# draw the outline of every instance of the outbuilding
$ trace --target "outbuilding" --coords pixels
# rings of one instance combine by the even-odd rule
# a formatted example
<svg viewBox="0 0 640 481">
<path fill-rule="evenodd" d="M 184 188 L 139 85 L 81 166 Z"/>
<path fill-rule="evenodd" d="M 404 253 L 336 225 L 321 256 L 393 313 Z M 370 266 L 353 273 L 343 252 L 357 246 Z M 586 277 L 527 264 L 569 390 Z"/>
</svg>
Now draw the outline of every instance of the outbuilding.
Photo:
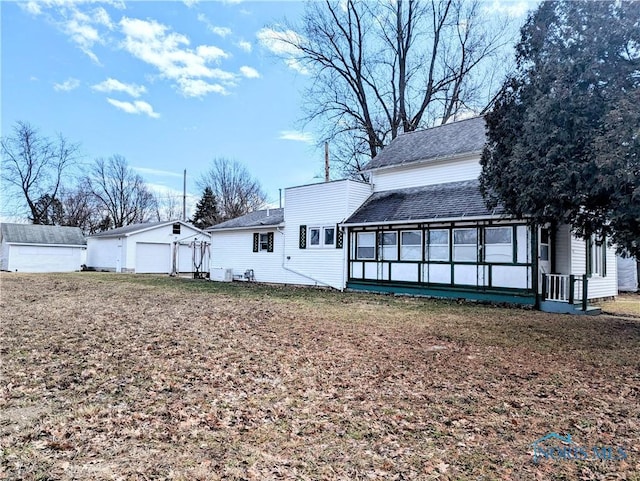
<svg viewBox="0 0 640 481">
<path fill-rule="evenodd" d="M 86 255 L 86 242 L 80 228 L 76 227 L 25 224 L 3 223 L 0 228 L 0 271 L 45 273 L 50 272 L 68 272 L 79 271 Z"/>
<path fill-rule="evenodd" d="M 208 262 L 208 252 L 204 252 L 209 242 L 208 234 L 183 221 L 167 221 L 151 223 L 134 224 L 95 234 L 87 239 L 87 266 L 94 270 L 134 273 L 156 273 L 165 274 L 194 272 L 198 266 L 194 264 L 194 250 L 197 250 L 196 263 Z M 203 251 L 206 256 L 200 256 Z"/>
</svg>

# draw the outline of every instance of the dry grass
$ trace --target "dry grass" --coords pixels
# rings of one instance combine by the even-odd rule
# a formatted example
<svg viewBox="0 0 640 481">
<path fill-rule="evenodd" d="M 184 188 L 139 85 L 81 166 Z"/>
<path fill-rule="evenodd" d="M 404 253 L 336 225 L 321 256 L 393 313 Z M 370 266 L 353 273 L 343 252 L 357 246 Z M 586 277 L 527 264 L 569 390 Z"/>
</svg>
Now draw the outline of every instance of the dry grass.
<svg viewBox="0 0 640 481">
<path fill-rule="evenodd" d="M 40 275 L 2 274 L 0 430 L 1 454 L 0 479 L 203 479 L 267 480 L 272 479 L 426 479 L 477 480 L 510 479 L 640 479 L 640 319 L 605 315 L 593 319 L 468 304 L 300 289 L 209 283 L 154 277 L 101 274 Z M 570 434 L 579 446 L 623 446 L 627 460 L 564 460 L 533 462 L 531 442 L 551 431 Z"/>
</svg>

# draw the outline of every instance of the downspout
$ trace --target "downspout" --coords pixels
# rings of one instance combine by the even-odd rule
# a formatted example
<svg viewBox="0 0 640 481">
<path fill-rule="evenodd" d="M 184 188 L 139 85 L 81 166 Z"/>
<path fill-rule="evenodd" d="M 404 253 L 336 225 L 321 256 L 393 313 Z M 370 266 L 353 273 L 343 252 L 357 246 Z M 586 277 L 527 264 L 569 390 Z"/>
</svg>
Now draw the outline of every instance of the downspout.
<svg viewBox="0 0 640 481">
<path fill-rule="evenodd" d="M 286 266 L 285 250 L 284 247 L 285 244 L 283 243 L 282 257 L 282 261 L 281 266 L 284 270 L 291 272 L 295 274 L 313 281 L 317 284 L 320 284 L 326 287 L 331 287 L 329 288 L 335 289 L 334 287 L 326 283 L 315 278 L 305 274 L 297 271 Z M 276 231 L 283 235 L 283 241 L 285 240 L 286 236 L 284 232 L 277 226 Z"/>
</svg>

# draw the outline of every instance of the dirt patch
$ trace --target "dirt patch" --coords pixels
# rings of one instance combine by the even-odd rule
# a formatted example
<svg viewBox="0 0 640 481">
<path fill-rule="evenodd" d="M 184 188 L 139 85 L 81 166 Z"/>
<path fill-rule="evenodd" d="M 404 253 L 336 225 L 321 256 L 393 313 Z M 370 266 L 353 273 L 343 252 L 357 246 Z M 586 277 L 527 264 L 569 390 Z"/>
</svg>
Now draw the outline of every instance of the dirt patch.
<svg viewBox="0 0 640 481">
<path fill-rule="evenodd" d="M 154 277 L 86 273 L 70 275 L 2 274 L 0 354 L 2 358 L 0 408 L 12 421 L 0 423 L 3 460 L 0 479 L 452 479 L 640 479 L 640 321 L 613 316 L 583 318 L 469 304 L 302 289 L 213 283 Z M 533 459 L 534 441 L 551 432 L 571 435 L 573 444 L 588 451 L 587 459 Z M 606 460 L 598 460 L 593 447 L 618 449 Z M 557 456 L 565 445 L 550 440 Z"/>
</svg>

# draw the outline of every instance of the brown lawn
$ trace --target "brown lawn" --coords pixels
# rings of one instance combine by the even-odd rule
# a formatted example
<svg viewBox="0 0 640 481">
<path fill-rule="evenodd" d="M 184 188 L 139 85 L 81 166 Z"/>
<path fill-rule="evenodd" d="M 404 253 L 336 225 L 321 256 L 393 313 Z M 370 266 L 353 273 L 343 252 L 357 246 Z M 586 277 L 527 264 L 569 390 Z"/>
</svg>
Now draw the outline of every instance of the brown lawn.
<svg viewBox="0 0 640 481">
<path fill-rule="evenodd" d="M 429 300 L 250 285 L 230 285 L 180 279 L 109 274 L 34 275 L 2 273 L 1 306 L 0 479 L 85 480 L 120 479 L 268 480 L 367 479 L 521 480 L 536 479 L 640 479 L 640 316 L 627 313 L 589 318 L 545 314 L 528 310 Z M 534 464 L 532 442 L 550 432 L 572 435 L 574 449 L 552 440 L 544 446 L 588 459 L 543 459 Z M 612 459 L 596 460 L 592 447 L 612 447 Z"/>
</svg>

